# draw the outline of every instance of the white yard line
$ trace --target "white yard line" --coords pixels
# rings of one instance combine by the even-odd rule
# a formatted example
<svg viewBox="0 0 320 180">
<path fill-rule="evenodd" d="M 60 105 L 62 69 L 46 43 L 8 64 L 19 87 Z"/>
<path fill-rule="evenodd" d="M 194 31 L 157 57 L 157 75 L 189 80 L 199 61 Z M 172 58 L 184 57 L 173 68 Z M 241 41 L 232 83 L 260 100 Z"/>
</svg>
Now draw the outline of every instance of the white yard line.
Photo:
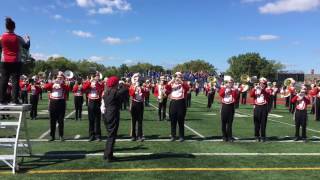
<svg viewBox="0 0 320 180">
<path fill-rule="evenodd" d="M 320 153 L 234 153 L 230 152 L 232 153 L 114 153 L 115 156 L 147 156 L 156 155 L 154 156 L 165 155 L 170 156 L 174 155 L 199 156 L 320 156 Z M 55 154 L 33 154 L 32 156 L 54 157 L 63 157 L 82 156 L 88 157 L 91 156 L 102 156 L 105 154 L 103 153 L 70 153 L 62 154 L 64 153 L 58 154 L 59 153 Z M 25 154 L 24 153 L 23 157 L 28 157 L 31 155 Z"/>
<path fill-rule="evenodd" d="M 187 129 L 191 131 L 198 136 L 204 139 L 206 137 L 204 136 L 198 132 L 194 130 L 194 129 L 185 124 L 184 125 Z M 156 109 L 157 109 L 159 108 L 153 105 L 154 104 L 149 103 L 150 105 Z M 169 114 L 167 113 L 166 114 L 169 118 Z"/>
</svg>

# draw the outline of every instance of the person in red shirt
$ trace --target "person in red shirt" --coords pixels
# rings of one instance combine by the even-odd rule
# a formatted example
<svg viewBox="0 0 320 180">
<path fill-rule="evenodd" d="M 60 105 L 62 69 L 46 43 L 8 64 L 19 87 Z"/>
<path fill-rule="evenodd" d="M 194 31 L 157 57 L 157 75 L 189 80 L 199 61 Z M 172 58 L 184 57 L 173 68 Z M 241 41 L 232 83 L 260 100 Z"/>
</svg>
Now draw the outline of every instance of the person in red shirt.
<svg viewBox="0 0 320 180">
<path fill-rule="evenodd" d="M 6 32 L 0 36 L 0 44 L 2 48 L 1 54 L 0 73 L 1 73 L 0 80 L 0 104 L 4 104 L 8 103 L 5 98 L 6 96 L 6 92 L 10 76 L 12 76 L 13 91 L 12 96 L 12 101 L 10 105 L 21 104 L 18 99 L 19 93 L 19 80 L 21 73 L 22 62 L 21 59 L 21 48 L 30 49 L 30 39 L 27 35 L 24 39 L 14 33 L 15 27 L 15 23 L 10 17 L 5 18 Z"/>
<path fill-rule="evenodd" d="M 75 116 L 76 121 L 79 120 L 81 120 L 82 116 L 82 109 L 84 98 L 83 99 L 84 92 L 85 94 L 83 87 L 82 80 L 80 77 L 76 82 L 74 86 L 73 85 L 73 90 L 72 90 L 74 97 Z"/>
<path fill-rule="evenodd" d="M 307 138 L 306 134 L 307 118 L 308 118 L 307 111 L 307 105 L 310 104 L 310 100 L 306 93 L 306 89 L 304 86 L 300 91 L 300 93 L 294 96 L 291 100 L 292 103 L 296 104 L 294 116 L 295 120 L 295 125 L 296 129 L 295 134 L 295 141 L 301 140 L 300 139 L 299 133 L 300 131 L 300 125 L 302 128 L 302 140 L 306 142 Z"/>
<path fill-rule="evenodd" d="M 145 106 L 148 107 L 149 105 L 150 94 L 151 88 L 151 84 L 149 80 L 146 80 L 146 81 L 143 86 L 145 93 Z"/>
<path fill-rule="evenodd" d="M 20 80 L 19 83 L 21 95 L 22 104 L 28 104 L 28 92 L 27 88 L 29 84 L 29 79 L 28 81 L 27 76 L 23 75 L 22 75 Z"/>
<path fill-rule="evenodd" d="M 318 92 L 318 87 L 316 87 L 316 86 L 313 82 L 311 85 L 311 88 L 308 94 L 309 94 L 310 98 L 310 101 L 312 105 L 311 110 L 311 114 L 315 114 L 315 109 L 316 99 Z"/>
<path fill-rule="evenodd" d="M 101 142 L 101 110 L 100 112 L 101 100 L 102 94 L 104 90 L 104 86 L 105 85 L 100 82 L 100 74 L 101 73 L 97 72 L 94 77 L 92 77 L 90 81 L 86 81 L 83 86 L 84 91 L 87 91 L 88 95 L 87 94 L 88 100 L 88 108 L 89 128 L 89 141 L 93 141 L 96 139 Z"/>
<path fill-rule="evenodd" d="M 295 110 L 295 103 L 291 103 L 293 102 L 291 101 L 293 97 L 298 93 L 296 93 L 295 84 L 296 82 L 293 80 L 288 88 L 289 92 L 290 92 L 289 101 L 289 112 L 291 112 L 293 114 Z"/>
<path fill-rule="evenodd" d="M 35 79 L 31 79 L 30 82 L 30 83 L 27 88 L 27 90 L 30 94 L 30 98 L 31 108 L 30 114 L 31 120 L 36 120 L 37 114 L 37 109 L 39 97 L 40 91 L 41 93 L 41 89 L 39 85 L 40 84 L 38 84 L 33 80 Z"/>
<path fill-rule="evenodd" d="M 275 82 L 273 82 L 272 89 L 272 94 L 270 98 L 272 99 L 273 105 L 273 109 L 276 109 L 277 101 L 277 95 L 279 92 L 279 88 L 277 87 L 277 83 Z"/>
<path fill-rule="evenodd" d="M 154 95 L 156 98 L 158 102 L 158 113 L 159 121 L 165 120 L 166 118 L 166 110 L 167 102 L 169 91 L 168 92 L 167 82 L 165 76 L 161 76 L 160 79 L 159 83 L 155 85 L 154 91 Z"/>
<path fill-rule="evenodd" d="M 64 119 L 66 107 L 66 92 L 67 92 L 69 88 L 66 84 L 65 85 L 63 72 L 59 71 L 57 76 L 55 80 L 51 82 L 49 81 L 44 87 L 49 93 L 49 104 L 50 124 L 50 131 L 51 139 L 48 141 L 54 141 L 55 139 L 56 124 L 58 123 L 60 141 L 64 141 L 64 136 L 63 138 L 64 132 Z"/>
<path fill-rule="evenodd" d="M 269 95 L 270 99 L 269 97 L 268 108 L 268 112 L 271 112 L 273 103 L 273 97 L 272 99 L 273 90 L 271 82 L 267 82 L 267 86 L 266 90 Z"/>
<path fill-rule="evenodd" d="M 266 140 L 266 128 L 269 109 L 268 108 L 268 104 L 270 96 L 270 95 L 266 90 L 267 83 L 267 79 L 265 78 L 260 78 L 259 80 L 259 84 L 252 89 L 250 93 L 250 97 L 254 98 L 254 118 L 255 136 L 255 140 L 265 142 Z"/>
<path fill-rule="evenodd" d="M 231 78 L 227 80 L 227 82 L 224 87 L 223 87 L 219 90 L 219 94 L 221 98 L 221 121 L 222 127 L 222 137 L 225 142 L 229 141 L 233 142 L 234 140 L 233 136 L 232 135 L 232 124 L 234 119 L 235 109 L 235 104 L 237 101 L 238 96 L 239 92 L 237 87 L 235 86 L 234 85 L 234 80 Z"/>
<path fill-rule="evenodd" d="M 216 90 L 216 83 L 214 82 L 208 82 L 206 86 L 206 91 L 208 92 L 207 95 L 207 104 L 208 112 L 211 108 L 212 104 L 213 104 Z"/>
<path fill-rule="evenodd" d="M 139 73 L 135 73 L 132 77 L 131 82 L 132 80 L 132 84 L 129 89 L 129 94 L 131 98 L 131 114 L 132 118 L 131 135 L 131 140 L 134 141 L 138 138 L 139 141 L 144 141 L 143 132 L 143 123 L 142 125 L 144 110 L 144 105 L 145 95 L 146 93 L 144 88 L 143 87 L 143 81 L 142 81 Z M 137 130 L 136 127 L 136 123 L 137 125 Z"/>
<path fill-rule="evenodd" d="M 169 98 L 171 99 L 169 109 L 169 113 L 171 124 L 171 141 L 175 141 L 176 139 L 176 127 L 178 123 L 179 129 L 179 141 L 182 142 L 184 141 L 184 127 L 186 111 L 186 98 L 189 87 L 187 83 L 182 80 L 182 74 L 181 72 L 177 72 L 176 71 L 175 76 L 172 80 L 168 82 L 169 91 L 170 93 Z"/>
</svg>

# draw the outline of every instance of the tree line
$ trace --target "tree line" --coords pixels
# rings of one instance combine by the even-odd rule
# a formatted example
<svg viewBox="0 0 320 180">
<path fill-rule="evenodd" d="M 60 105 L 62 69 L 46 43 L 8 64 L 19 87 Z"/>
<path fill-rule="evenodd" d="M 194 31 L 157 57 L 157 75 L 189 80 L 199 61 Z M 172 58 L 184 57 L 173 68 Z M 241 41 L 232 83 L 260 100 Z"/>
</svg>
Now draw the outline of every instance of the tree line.
<svg viewBox="0 0 320 180">
<path fill-rule="evenodd" d="M 44 73 L 47 75 L 58 70 L 64 71 L 66 70 L 70 70 L 79 76 L 85 77 L 97 71 L 101 72 L 105 76 L 116 75 L 120 77 L 124 76 L 127 72 L 138 72 L 143 73 L 150 72 L 160 72 L 164 74 L 180 71 L 185 72 L 203 72 L 214 75 L 217 75 L 217 70 L 214 65 L 204 60 L 198 59 L 194 60 L 190 60 L 182 64 L 178 64 L 171 69 L 166 69 L 165 67 L 148 63 L 139 63 L 131 65 L 122 64 L 118 67 L 114 66 L 107 66 L 84 59 L 76 61 L 71 60 L 64 57 L 51 57 L 46 60 L 39 60 L 26 63 L 23 69 L 23 73 L 30 76 L 40 73 Z M 239 80 L 241 75 L 246 74 L 250 76 L 265 77 L 269 79 L 274 79 L 278 71 L 284 68 L 282 64 L 274 60 L 269 60 L 257 53 L 246 53 L 231 57 L 227 60 L 229 67 L 224 73 L 232 76 L 237 80 Z"/>
</svg>

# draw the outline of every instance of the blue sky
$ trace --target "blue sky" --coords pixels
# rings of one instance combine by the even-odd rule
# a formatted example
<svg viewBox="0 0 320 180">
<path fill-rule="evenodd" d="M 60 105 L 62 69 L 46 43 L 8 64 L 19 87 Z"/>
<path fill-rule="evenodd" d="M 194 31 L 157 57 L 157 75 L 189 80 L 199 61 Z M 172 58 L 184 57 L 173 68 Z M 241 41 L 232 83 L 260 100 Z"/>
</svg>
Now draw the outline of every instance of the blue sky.
<svg viewBox="0 0 320 180">
<path fill-rule="evenodd" d="M 312 68 L 320 74 L 320 0 L 9 0 L 1 3 L 0 10 L 2 17 L 9 16 L 15 20 L 17 25 L 17 33 L 21 35 L 27 34 L 31 36 L 32 43 L 31 52 L 34 57 L 42 59 L 51 56 L 63 56 L 76 60 L 85 58 L 107 65 L 113 65 L 117 66 L 123 63 L 131 64 L 140 61 L 171 67 L 176 64 L 192 59 L 203 59 L 208 61 L 221 71 L 228 69 L 227 58 L 240 53 L 257 52 L 268 59 L 274 59 L 286 65 L 288 70 L 302 70 L 309 73 Z"/>
</svg>

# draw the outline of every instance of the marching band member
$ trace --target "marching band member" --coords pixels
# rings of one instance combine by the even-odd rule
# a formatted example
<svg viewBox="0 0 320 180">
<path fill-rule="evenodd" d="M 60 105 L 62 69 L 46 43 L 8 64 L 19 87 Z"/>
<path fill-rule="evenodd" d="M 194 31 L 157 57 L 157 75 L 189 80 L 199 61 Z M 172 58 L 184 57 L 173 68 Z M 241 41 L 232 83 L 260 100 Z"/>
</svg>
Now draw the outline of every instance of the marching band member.
<svg viewBox="0 0 320 180">
<path fill-rule="evenodd" d="M 300 125 L 302 128 L 302 136 L 301 136 L 303 141 L 306 141 L 306 135 L 307 117 L 308 119 L 307 110 L 307 105 L 310 104 L 310 101 L 306 94 L 306 88 L 302 88 L 299 94 L 295 95 L 291 100 L 292 103 L 297 103 L 294 114 L 296 131 L 295 132 L 295 141 L 301 140 L 300 139 L 299 133 L 300 129 Z"/>
<path fill-rule="evenodd" d="M 166 112 L 167 98 L 169 93 L 167 85 L 166 79 L 163 75 L 162 77 L 161 75 L 159 84 L 156 84 L 155 87 L 154 91 L 154 95 L 157 99 L 158 103 L 158 113 L 159 121 L 165 120 L 166 118 Z"/>
<path fill-rule="evenodd" d="M 48 141 L 54 141 L 55 139 L 56 123 L 58 123 L 60 141 L 64 141 L 63 134 L 64 136 L 64 119 L 66 107 L 66 93 L 69 88 L 64 82 L 64 77 L 63 72 L 59 71 L 57 76 L 55 80 L 45 85 L 45 89 L 49 91 L 49 104 L 50 124 L 50 130 L 51 139 Z"/>
<path fill-rule="evenodd" d="M 198 81 L 197 80 L 196 78 L 195 81 L 195 94 L 197 97 L 200 91 L 200 85 Z M 181 76 L 182 76 L 182 75 L 181 74 Z"/>
<path fill-rule="evenodd" d="M 191 107 L 191 103 L 192 93 L 191 95 L 193 88 L 190 80 L 189 82 L 188 80 L 187 85 L 189 86 L 189 90 L 187 92 L 186 103 L 186 107 L 188 107 L 186 108 Z"/>
<path fill-rule="evenodd" d="M 81 120 L 82 116 L 82 108 L 84 100 L 83 95 L 85 92 L 83 88 L 82 81 L 83 80 L 79 78 L 76 82 L 74 86 L 73 87 L 72 91 L 74 96 L 74 100 L 75 114 L 75 119 L 77 120 Z"/>
<path fill-rule="evenodd" d="M 41 89 L 39 85 L 33 78 L 27 88 L 27 91 L 31 93 L 30 96 L 31 109 L 30 114 L 31 120 L 36 120 L 37 114 L 37 108 L 39 99 L 39 95 L 41 91 Z"/>
<path fill-rule="evenodd" d="M 271 112 L 272 107 L 273 103 L 273 97 L 272 99 L 273 89 L 271 85 L 271 82 L 267 82 L 267 85 L 266 90 L 269 95 L 270 99 L 269 97 L 268 108 L 268 112 Z"/>
<path fill-rule="evenodd" d="M 279 91 L 278 86 L 277 88 L 277 83 L 275 82 L 273 82 L 272 87 L 272 94 L 270 98 L 273 100 L 270 100 L 274 103 L 271 103 L 274 109 L 276 109 L 277 101 L 277 95 Z"/>
<path fill-rule="evenodd" d="M 310 103 L 312 104 L 311 113 L 311 114 L 315 114 L 315 107 L 316 99 L 318 92 L 318 87 L 316 87 L 316 85 L 312 83 L 310 86 L 311 86 L 311 88 L 308 94 L 309 94 L 310 98 Z"/>
<path fill-rule="evenodd" d="M 241 104 L 245 105 L 246 103 L 247 98 L 248 86 L 247 84 L 241 84 L 241 92 L 240 90 L 241 94 Z"/>
<path fill-rule="evenodd" d="M 126 110 L 127 108 L 128 103 L 127 100 L 129 97 L 128 98 L 129 94 L 129 88 L 125 82 L 121 80 L 119 82 L 119 89 L 123 89 L 124 92 L 122 96 L 121 95 L 121 99 L 120 110 Z"/>
<path fill-rule="evenodd" d="M 237 97 L 235 98 L 236 102 L 235 100 L 235 105 L 234 105 L 236 110 L 237 109 L 239 108 L 240 100 L 240 93 L 237 93 Z M 239 92 L 241 92 L 241 87 L 240 83 L 235 83 L 234 88 L 235 89 Z"/>
<path fill-rule="evenodd" d="M 215 83 L 211 82 L 209 83 L 207 83 L 206 90 L 208 92 L 207 97 L 207 104 L 208 112 L 211 108 L 212 104 L 213 104 L 216 90 Z"/>
<path fill-rule="evenodd" d="M 186 112 L 186 102 L 185 100 L 188 89 L 189 91 L 189 87 L 182 79 L 182 73 L 180 72 L 176 72 L 175 75 L 177 76 L 168 82 L 169 92 L 170 90 L 170 94 L 169 96 L 171 100 L 169 108 L 169 114 L 171 122 L 171 141 L 175 141 L 176 137 L 176 128 L 178 122 L 179 128 L 179 141 L 182 142 L 184 141 L 184 124 Z"/>
<path fill-rule="evenodd" d="M 318 86 L 317 96 L 316 94 L 315 103 L 315 119 L 316 121 L 320 121 L 320 90 Z"/>
<path fill-rule="evenodd" d="M 28 104 L 28 90 L 27 90 L 29 83 L 27 77 L 28 76 L 22 75 L 20 80 L 19 83 L 21 96 L 22 104 Z"/>
<path fill-rule="evenodd" d="M 130 86 L 129 93 L 132 99 L 131 102 L 131 114 L 132 118 L 131 135 L 131 140 L 136 142 L 137 136 L 139 141 L 144 141 L 143 132 L 143 119 L 144 107 L 145 91 L 143 87 L 143 82 L 140 77 L 140 73 L 135 73 L 132 77 L 131 79 L 132 85 Z M 137 124 L 137 129 L 136 127 Z"/>
<path fill-rule="evenodd" d="M 92 77 L 90 81 L 86 81 L 83 86 L 84 91 L 87 91 L 88 95 L 87 94 L 88 100 L 88 108 L 89 128 L 89 141 L 93 141 L 96 139 L 101 142 L 101 113 L 100 109 L 101 103 L 101 96 L 104 89 L 104 85 L 99 82 L 100 78 L 100 73 L 96 71 L 96 74 Z"/>
<path fill-rule="evenodd" d="M 289 87 L 288 86 L 289 93 L 290 91 L 289 102 L 289 112 L 291 112 L 293 114 L 295 110 L 295 103 L 291 103 L 293 102 L 291 101 L 293 97 L 297 94 L 296 91 L 295 86 L 294 88 L 295 82 L 296 81 L 292 81 Z"/>
<path fill-rule="evenodd" d="M 116 76 L 112 76 L 110 77 L 109 77 L 106 83 L 107 87 L 103 93 L 102 97 L 101 110 L 108 135 L 106 146 L 104 153 L 104 159 L 110 162 L 114 161 L 115 157 L 113 155 L 113 151 L 115 142 L 117 135 L 119 125 L 120 117 L 120 104 L 122 97 L 125 93 L 126 89 L 124 88 L 118 88 L 118 84 L 119 80 Z"/>
<path fill-rule="evenodd" d="M 145 93 L 145 106 L 148 107 L 149 105 L 149 101 L 150 95 L 151 85 L 149 80 L 145 80 L 147 81 L 143 84 L 143 86 Z"/>
<path fill-rule="evenodd" d="M 234 80 L 230 77 L 224 87 L 223 87 L 219 90 L 219 94 L 221 98 L 221 119 L 222 137 L 225 142 L 229 141 L 233 142 L 234 140 L 233 136 L 232 135 L 232 125 L 234 117 L 235 109 L 235 103 L 237 100 L 239 92 L 237 88 L 234 88 Z"/>
<path fill-rule="evenodd" d="M 254 98 L 254 119 L 255 135 L 255 139 L 258 141 L 266 142 L 266 129 L 268 114 L 268 104 L 270 97 L 269 93 L 266 91 L 267 81 L 264 77 L 259 79 L 259 84 L 252 89 L 250 93 L 250 97 Z"/>
</svg>

